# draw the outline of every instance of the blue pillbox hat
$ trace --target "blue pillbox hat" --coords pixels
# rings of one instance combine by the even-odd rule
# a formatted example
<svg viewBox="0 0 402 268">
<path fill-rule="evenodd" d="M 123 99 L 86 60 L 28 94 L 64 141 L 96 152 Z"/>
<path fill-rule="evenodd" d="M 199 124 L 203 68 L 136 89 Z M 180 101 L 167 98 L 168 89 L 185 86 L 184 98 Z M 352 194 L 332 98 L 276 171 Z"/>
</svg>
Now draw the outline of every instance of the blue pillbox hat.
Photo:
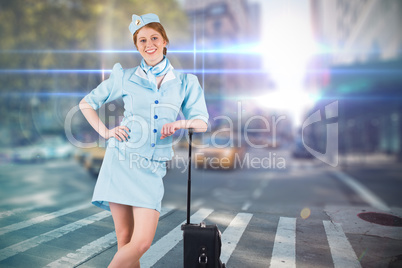
<svg viewBox="0 0 402 268">
<path fill-rule="evenodd" d="M 134 14 L 133 16 L 132 14 L 132 21 L 129 26 L 129 28 L 130 32 L 134 35 L 135 32 L 147 24 L 151 23 L 152 22 L 156 22 L 160 23 L 159 17 L 157 15 L 150 13 L 140 16 Z"/>
</svg>

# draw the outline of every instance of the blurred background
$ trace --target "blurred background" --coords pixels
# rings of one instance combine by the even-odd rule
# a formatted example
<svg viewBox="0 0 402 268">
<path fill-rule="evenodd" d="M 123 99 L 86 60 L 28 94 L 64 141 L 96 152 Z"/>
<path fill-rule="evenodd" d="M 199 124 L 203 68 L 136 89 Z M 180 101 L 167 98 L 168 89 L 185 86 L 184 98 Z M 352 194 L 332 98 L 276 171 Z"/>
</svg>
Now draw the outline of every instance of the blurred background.
<svg viewBox="0 0 402 268">
<path fill-rule="evenodd" d="M 0 0 L 0 219 L 0 234 L 8 233 L 0 239 L 0 267 L 43 267 L 53 259 L 44 260 L 39 246 L 23 255 L 19 249 L 7 257 L 2 252 L 18 242 L 68 222 L 78 220 L 98 211 L 89 202 L 105 152 L 105 142 L 91 127 L 78 109 L 79 101 L 101 82 L 109 77 L 113 65 L 119 61 L 124 69 L 138 66 L 142 57 L 135 48 L 128 28 L 132 14 L 157 13 L 170 39 L 167 56 L 176 70 L 197 75 L 204 90 L 210 117 L 210 128 L 207 133 L 194 135 L 193 209 L 204 207 L 215 209 L 217 213 L 211 220 L 224 226 L 228 214 L 240 211 L 254 214 L 251 229 L 244 236 L 241 254 L 235 254 L 231 262 L 239 267 L 266 267 L 270 257 L 266 245 L 272 245 L 278 217 L 296 217 L 304 229 L 297 233 L 303 244 L 297 248 L 305 267 L 332 267 L 332 261 L 322 226 L 322 220 L 337 221 L 337 214 L 363 267 L 386 267 L 396 255 L 402 262 L 400 230 L 391 229 L 392 235 L 371 236 L 373 228 L 364 229 L 366 225 L 356 215 L 363 211 L 386 211 L 402 217 L 401 181 L 402 141 L 402 0 L 106 0 Z M 176 208 L 175 216 L 164 218 L 162 232 L 174 227 L 185 217 L 187 143 L 186 131 L 177 131 L 174 140 L 175 158 L 168 163 L 163 207 Z M 120 99 L 103 106 L 98 113 L 108 127 L 112 128 L 122 121 L 124 102 Z M 53 211 L 66 216 L 38 225 L 34 232 L 26 231 L 15 222 L 26 221 L 32 225 L 35 218 Z M 106 227 L 113 231 L 110 218 L 99 231 L 77 231 L 88 243 L 97 239 Z M 59 251 L 75 239 L 66 235 L 55 241 L 58 253 L 47 258 L 58 258 L 71 251 Z M 101 267 L 114 255 L 113 249 L 106 255 L 96 251 L 100 264 L 87 267 Z M 168 263 L 181 259 L 169 256 Z M 261 239 L 272 239 L 259 245 Z"/>
<path fill-rule="evenodd" d="M 196 137 L 201 143 L 210 142 L 213 148 L 201 151 L 197 159 L 202 168 L 215 168 L 207 162 L 218 157 L 218 168 L 227 167 L 220 161 L 227 161 L 228 168 L 239 168 L 247 152 L 260 152 L 260 158 L 272 151 L 289 164 L 294 157 L 315 160 L 306 147 L 322 154 L 334 154 L 337 159 L 333 166 L 375 161 L 400 161 L 402 157 L 401 137 L 402 33 L 398 30 L 402 22 L 402 4 L 397 0 L 321 1 L 315 0 L 293 1 L 256 0 L 150 1 L 145 5 L 140 1 L 107 1 L 52 0 L 46 1 L 1 1 L 0 77 L 1 81 L 1 163 L 33 164 L 58 159 L 75 159 L 96 175 L 102 161 L 105 143 L 86 121 L 77 107 L 80 100 L 110 74 L 114 62 L 120 62 L 125 69 L 139 64 L 141 57 L 134 47 L 127 27 L 132 13 L 143 14 L 150 12 L 158 14 L 169 35 L 168 55 L 176 70 L 196 74 L 204 89 L 210 115 L 210 132 Z M 123 111 L 122 101 L 118 100 L 102 107 L 98 113 L 111 129 L 121 121 Z M 176 133 L 175 151 L 186 150 L 186 140 L 182 133 Z M 335 102 L 337 110 L 332 121 L 325 120 L 325 106 Z M 329 140 L 326 125 L 332 122 L 337 124 L 337 141 Z M 322 118 L 306 125 L 305 120 L 315 112 L 321 110 Z M 328 151 L 327 144 L 338 144 L 336 150 Z"/>
<path fill-rule="evenodd" d="M 150 12 L 158 14 L 170 37 L 169 58 L 177 70 L 196 74 L 204 89 L 210 115 L 211 133 L 220 129 L 219 135 L 228 136 L 229 132 L 242 139 L 247 139 L 246 146 L 271 150 L 285 148 L 296 156 L 311 156 L 305 151 L 304 144 L 324 154 L 326 145 L 325 122 L 317 122 L 302 129 L 302 124 L 309 115 L 331 102 L 337 101 L 339 130 L 339 163 L 344 164 L 366 160 L 371 155 L 381 156 L 393 161 L 402 158 L 401 132 L 402 128 L 400 90 L 402 79 L 402 35 L 400 30 L 402 6 L 399 0 L 376 1 L 372 0 L 345 1 L 341 0 L 323 1 L 314 0 L 294 1 L 255 0 L 149 1 L 145 5 L 140 1 L 96 1 L 62 0 L 28 1 L 0 1 L 0 29 L 1 129 L 1 163 L 20 161 L 40 161 L 74 156 L 81 142 L 92 147 L 105 145 L 76 108 L 81 98 L 108 76 L 114 63 L 119 61 L 125 69 L 136 66 L 141 59 L 134 47 L 127 27 L 132 13 L 143 14 Z M 111 127 L 119 123 L 122 115 L 122 102 L 117 101 L 102 108 L 99 115 Z"/>
</svg>

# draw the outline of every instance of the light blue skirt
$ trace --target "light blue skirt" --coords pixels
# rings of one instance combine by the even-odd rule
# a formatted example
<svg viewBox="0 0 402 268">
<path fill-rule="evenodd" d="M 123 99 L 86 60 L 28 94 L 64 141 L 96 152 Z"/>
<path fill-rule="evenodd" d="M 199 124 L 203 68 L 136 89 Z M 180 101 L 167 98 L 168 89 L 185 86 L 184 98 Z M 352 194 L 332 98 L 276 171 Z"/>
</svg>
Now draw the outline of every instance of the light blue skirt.
<svg viewBox="0 0 402 268">
<path fill-rule="evenodd" d="M 108 144 L 98 178 L 95 187 L 92 200 L 93 204 L 103 209 L 110 211 L 109 201 L 110 202 L 145 208 L 154 209 L 161 212 L 161 203 L 164 193 L 163 177 L 166 175 L 166 162 L 162 161 L 155 161 L 142 157 L 137 154 L 126 149 L 123 142 L 116 141 Z"/>
</svg>

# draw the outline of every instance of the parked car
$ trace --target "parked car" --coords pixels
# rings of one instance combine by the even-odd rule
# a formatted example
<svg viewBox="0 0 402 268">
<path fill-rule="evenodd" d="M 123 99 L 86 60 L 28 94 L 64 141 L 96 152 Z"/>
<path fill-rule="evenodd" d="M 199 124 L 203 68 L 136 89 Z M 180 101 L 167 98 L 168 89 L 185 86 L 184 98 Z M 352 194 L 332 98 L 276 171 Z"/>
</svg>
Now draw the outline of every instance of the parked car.
<svg viewBox="0 0 402 268">
<path fill-rule="evenodd" d="M 12 161 L 17 162 L 40 162 L 48 160 L 53 159 L 67 158 L 72 156 L 75 150 L 75 147 L 61 136 L 43 136 L 41 141 L 30 145 L 24 146 L 15 147 L 12 151 L 11 157 Z"/>
<path fill-rule="evenodd" d="M 294 143 L 292 149 L 292 156 L 295 158 L 313 158 L 313 155 L 307 151 L 303 143 L 301 138 L 297 138 Z"/>
<path fill-rule="evenodd" d="M 46 151 L 43 147 L 38 144 L 33 145 L 16 147 L 14 148 L 12 153 L 11 158 L 13 162 L 42 162 L 46 160 Z"/>
<path fill-rule="evenodd" d="M 46 153 L 45 152 L 46 159 L 52 159 L 69 158 L 73 156 L 74 152 L 77 148 L 71 144 L 71 143 L 67 141 L 61 136 L 44 136 L 42 142 L 38 143 L 40 144 L 38 145 L 43 147 Z"/>
</svg>

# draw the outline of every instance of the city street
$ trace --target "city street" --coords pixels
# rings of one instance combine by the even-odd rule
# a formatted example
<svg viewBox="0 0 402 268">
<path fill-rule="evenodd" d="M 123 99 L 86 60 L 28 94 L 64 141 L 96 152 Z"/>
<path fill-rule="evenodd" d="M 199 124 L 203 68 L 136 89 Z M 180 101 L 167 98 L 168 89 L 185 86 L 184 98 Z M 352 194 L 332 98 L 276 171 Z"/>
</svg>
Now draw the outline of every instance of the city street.
<svg viewBox="0 0 402 268">
<path fill-rule="evenodd" d="M 401 267 L 400 256 L 402 252 L 402 227 L 388 226 L 367 222 L 358 217 L 359 213 L 376 212 L 402 216 L 402 209 L 400 168 L 391 165 L 373 164 L 360 168 L 333 168 L 317 160 L 291 159 L 287 151 L 272 151 L 260 149 L 248 152 L 250 159 L 265 159 L 265 164 L 260 167 L 245 166 L 237 170 L 207 170 L 193 169 L 191 221 L 195 223 L 204 221 L 208 224 L 217 224 L 222 233 L 222 260 L 229 267 L 310 267 Z M 74 160 L 50 161 L 38 164 L 9 164 L 0 166 L 0 210 L 0 267 L 107 267 L 117 249 L 111 212 L 105 212 L 89 203 L 96 179 Z M 152 247 L 142 258 L 142 267 L 182 267 L 183 243 L 180 227 L 186 218 L 186 190 L 187 172 L 182 161 L 171 165 L 165 178 L 165 193 L 160 221 Z M 268 166 L 268 161 L 284 161 L 285 166 Z M 177 151 L 177 156 L 185 157 L 186 151 Z"/>
<path fill-rule="evenodd" d="M 135 238 L 130 245 L 140 252 L 151 246 L 139 261 L 142 268 L 202 268 L 183 266 L 183 226 L 187 218 L 188 141 L 193 128 L 191 224 L 217 225 L 221 233 L 221 261 L 232 268 L 402 268 L 402 10 L 402 0 L 207 0 L 96 1 L 68 0 L 47 1 L 16 0 L 0 2 L 0 82 L 0 268 L 74 267 L 87 268 L 107 268 L 118 249 L 112 213 L 93 205 L 91 201 L 96 186 L 95 199 L 111 198 L 115 202 L 159 209 L 160 200 L 164 191 L 158 225 L 151 245 L 155 222 L 148 211 L 135 211 Z M 119 240 L 131 232 L 132 222 L 122 213 L 116 217 Z M 211 266 L 212 255 L 207 249 L 207 268 Z M 117 260 L 119 266 L 126 255 L 124 249 Z M 108 151 L 113 145 L 122 151 Z M 205 245 L 196 245 L 201 254 Z M 133 262 L 138 260 L 138 254 L 133 254 Z"/>
</svg>

